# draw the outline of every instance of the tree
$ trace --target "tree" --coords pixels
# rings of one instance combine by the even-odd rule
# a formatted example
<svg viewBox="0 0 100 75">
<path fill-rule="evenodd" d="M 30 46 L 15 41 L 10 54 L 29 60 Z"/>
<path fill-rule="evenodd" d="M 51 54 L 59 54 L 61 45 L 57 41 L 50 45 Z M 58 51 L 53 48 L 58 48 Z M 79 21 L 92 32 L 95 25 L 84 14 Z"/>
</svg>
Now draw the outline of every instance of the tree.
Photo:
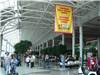
<svg viewBox="0 0 100 75">
<path fill-rule="evenodd" d="M 20 42 L 15 44 L 14 46 L 15 50 L 15 53 L 19 54 L 23 54 L 24 53 L 31 48 L 32 44 L 31 41 L 25 40 L 21 40 Z"/>
<path fill-rule="evenodd" d="M 65 45 L 57 45 L 59 46 L 49 47 L 41 50 L 42 55 L 43 54 L 46 54 L 59 56 L 61 54 L 65 54 L 67 52 L 66 47 Z"/>
</svg>

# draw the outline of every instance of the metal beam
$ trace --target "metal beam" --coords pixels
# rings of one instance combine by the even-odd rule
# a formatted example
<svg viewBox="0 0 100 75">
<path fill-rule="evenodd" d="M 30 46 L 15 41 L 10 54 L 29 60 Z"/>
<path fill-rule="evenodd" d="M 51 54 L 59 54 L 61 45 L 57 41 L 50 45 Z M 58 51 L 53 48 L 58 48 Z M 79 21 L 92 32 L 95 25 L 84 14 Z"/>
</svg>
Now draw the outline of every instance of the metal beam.
<svg viewBox="0 0 100 75">
<path fill-rule="evenodd" d="M 12 17 L 14 15 L 3 15 L 0 17 Z"/>
<path fill-rule="evenodd" d="M 44 13 L 44 12 L 49 14 L 53 16 L 55 15 L 53 13 L 48 11 L 47 12 L 40 10 L 38 10 L 34 9 L 36 10 L 30 9 L 20 9 L 25 11 L 27 12 L 22 13 L 23 15 L 31 12 L 37 12 Z"/>
<path fill-rule="evenodd" d="M 2 34 L 3 32 L 7 25 L 8 27 L 11 23 L 15 24 L 12 26 L 15 26 L 16 25 L 14 21 L 9 21 L 2 27 L 1 32 Z"/>
<path fill-rule="evenodd" d="M 40 24 L 46 26 L 53 26 L 53 24 L 47 23 L 49 24 L 45 23 L 41 23 L 35 22 L 26 21 L 22 21 L 22 23 L 26 23 L 24 24 L 29 23 L 29 25 L 33 24 L 38 25 Z"/>
<path fill-rule="evenodd" d="M 7 39 L 3 38 L 3 40 L 10 44 L 10 46 L 12 46 L 13 48 L 13 46 L 10 42 L 9 43 Z"/>
<path fill-rule="evenodd" d="M 2 10 L 5 11 L 0 14 L 2 15 L 6 13 L 9 13 L 13 15 L 15 14 L 11 11 L 15 11 L 13 10 L 8 10 L 10 11 L 6 10 Z"/>
<path fill-rule="evenodd" d="M 37 42 L 34 43 L 37 44 L 44 38 L 45 38 L 46 35 L 47 37 L 47 33 L 48 35 L 51 31 L 52 30 L 48 30 L 48 32 L 41 36 L 37 41 Z"/>
<path fill-rule="evenodd" d="M 21 17 L 28 18 L 38 19 L 38 20 L 42 18 L 38 17 L 35 17 L 29 16 L 23 16 Z M 53 19 L 44 18 L 44 17 L 41 19 L 46 20 L 47 20 L 51 22 Z"/>
<path fill-rule="evenodd" d="M 0 23 L 3 22 L 13 19 L 17 18 L 18 17 L 13 17 L 15 16 L 8 18 L 0 21 Z"/>
<path fill-rule="evenodd" d="M 27 28 L 23 27 L 20 29 L 27 29 L 31 30 L 36 29 L 50 29 L 50 27 L 35 27 Z M 52 28 L 51 27 L 51 29 L 52 29 Z"/>
<path fill-rule="evenodd" d="M 18 28 L 15 28 L 9 31 L 3 32 L 3 36 L 4 35 L 16 30 Z"/>
<path fill-rule="evenodd" d="M 3 32 L 7 31 L 11 29 L 16 28 L 14 25 L 13 27 L 9 28 L 6 29 L 6 27 Z"/>
<path fill-rule="evenodd" d="M 39 21 L 38 19 L 38 23 L 40 23 L 42 19 L 44 16 L 44 15 L 48 8 L 50 4 L 48 4 L 44 11 L 44 12 L 41 16 Z"/>
<path fill-rule="evenodd" d="M 75 5 L 76 9 L 75 8 L 74 13 L 78 11 L 77 10 L 83 7 L 83 6 L 88 4 L 89 2 L 90 4 L 90 1 L 86 1 L 88 2 L 85 2 L 80 5 Z"/>
<path fill-rule="evenodd" d="M 26 4 L 21 6 L 22 10 L 23 9 L 29 6 L 33 5 L 33 3 L 28 3 Z"/>
</svg>

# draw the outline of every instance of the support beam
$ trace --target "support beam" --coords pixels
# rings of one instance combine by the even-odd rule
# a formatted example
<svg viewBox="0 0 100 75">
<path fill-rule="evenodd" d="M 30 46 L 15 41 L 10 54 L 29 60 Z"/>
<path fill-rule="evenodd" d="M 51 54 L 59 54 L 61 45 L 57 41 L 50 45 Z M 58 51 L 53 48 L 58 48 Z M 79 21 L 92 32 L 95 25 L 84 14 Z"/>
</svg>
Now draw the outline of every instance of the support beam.
<svg viewBox="0 0 100 75">
<path fill-rule="evenodd" d="M 55 46 L 54 39 L 53 37 L 52 42 L 52 46 L 54 47 Z"/>
<path fill-rule="evenodd" d="M 0 20 L 0 23 L 3 22 L 11 20 L 16 18 L 18 17 L 13 17 L 15 16 L 2 20 Z"/>
<path fill-rule="evenodd" d="M 65 43 L 65 38 L 63 33 L 62 35 L 62 45 L 66 44 Z"/>
<path fill-rule="evenodd" d="M 75 31 L 73 29 L 72 38 L 72 56 L 75 57 Z"/>
<path fill-rule="evenodd" d="M 51 12 L 48 12 L 47 10 L 47 12 L 39 10 L 26 9 L 20 9 L 25 11 L 27 12 L 22 13 L 22 15 L 29 14 L 33 12 L 45 13 L 44 12 L 47 14 L 51 14 L 49 15 L 53 16 L 55 15 Z"/>
<path fill-rule="evenodd" d="M 48 39 L 46 42 L 46 48 L 48 48 Z"/>
<path fill-rule="evenodd" d="M 6 10 L 2 10 L 4 11 L 0 14 L 2 15 L 8 13 L 14 15 L 14 14 L 13 10 L 8 10 L 10 11 Z"/>
<path fill-rule="evenodd" d="M 80 46 L 80 55 L 81 67 L 83 64 L 83 28 L 81 24 L 79 27 L 79 32 L 80 32 L 79 36 Z"/>
<path fill-rule="evenodd" d="M 1 29 L 2 31 L 1 23 L 2 22 L 0 22 L 0 57 L 1 57 L 2 46 L 2 37 L 1 34 L 2 36 Z M 1 21 L 1 12 L 0 13 L 0 20 Z M 1 58 L 0 59 L 0 64 L 1 62 Z"/>
<path fill-rule="evenodd" d="M 18 28 L 13 28 L 15 29 L 12 29 L 8 31 L 3 32 L 4 36 L 5 35 L 11 32 L 16 30 Z"/>
<path fill-rule="evenodd" d="M 38 23 L 40 23 L 42 19 L 42 17 L 43 19 L 46 11 L 47 13 L 47 10 L 50 4 L 48 4 L 44 11 L 44 13 L 43 13 L 38 21 Z"/>
<path fill-rule="evenodd" d="M 98 4 L 98 16 L 100 16 L 100 1 Z"/>
<path fill-rule="evenodd" d="M 0 34 L 0 57 L 1 57 L 2 47 L 2 46 L 3 34 Z M 1 62 L 1 58 L 0 59 Z"/>
<path fill-rule="evenodd" d="M 2 39 L 0 34 L 0 55 L 1 57 L 2 45 Z M 0 60 L 1 62 L 1 58 Z"/>
<path fill-rule="evenodd" d="M 27 19 L 38 19 L 38 20 L 42 18 L 38 17 L 35 17 L 29 16 L 21 16 Z M 51 22 L 52 21 L 54 20 L 52 19 L 50 19 L 43 17 L 42 20 L 47 20 Z M 25 19 L 24 18 L 24 20 L 25 20 Z"/>
<path fill-rule="evenodd" d="M 98 37 L 97 40 L 98 43 L 97 44 L 98 56 L 99 59 L 100 57 L 100 37 Z"/>
<path fill-rule="evenodd" d="M 26 21 L 22 21 L 22 25 L 26 26 L 25 25 L 25 24 L 32 25 L 40 25 L 40 24 L 44 26 L 53 26 L 53 23 L 47 23 L 49 24 L 45 23 L 41 23 L 35 22 Z"/>
</svg>

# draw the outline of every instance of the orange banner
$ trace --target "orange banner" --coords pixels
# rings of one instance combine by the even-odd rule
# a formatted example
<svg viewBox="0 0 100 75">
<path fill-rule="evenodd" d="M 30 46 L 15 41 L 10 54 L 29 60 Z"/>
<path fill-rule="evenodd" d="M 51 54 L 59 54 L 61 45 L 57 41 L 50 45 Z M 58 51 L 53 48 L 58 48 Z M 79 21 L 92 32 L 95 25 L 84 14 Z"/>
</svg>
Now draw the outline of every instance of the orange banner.
<svg viewBox="0 0 100 75">
<path fill-rule="evenodd" d="M 55 30 L 54 28 L 55 32 L 69 33 L 72 33 L 73 28 L 72 17 L 72 7 L 63 5 L 56 5 L 56 7 L 55 11 L 56 9 L 55 14 L 56 12 L 55 17 Z"/>
</svg>

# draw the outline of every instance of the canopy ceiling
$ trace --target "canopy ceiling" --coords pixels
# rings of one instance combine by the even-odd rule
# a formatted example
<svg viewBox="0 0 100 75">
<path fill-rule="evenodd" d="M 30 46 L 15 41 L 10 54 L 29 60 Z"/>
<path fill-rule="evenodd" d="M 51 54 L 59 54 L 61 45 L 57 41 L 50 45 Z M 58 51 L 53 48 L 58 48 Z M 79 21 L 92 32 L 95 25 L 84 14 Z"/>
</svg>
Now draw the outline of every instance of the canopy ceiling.
<svg viewBox="0 0 100 75">
<path fill-rule="evenodd" d="M 21 37 L 22 39 L 26 39 L 30 40 L 35 44 L 41 43 L 49 39 L 51 39 L 56 36 L 60 34 L 56 33 L 55 34 L 53 30 L 54 24 L 55 8 L 55 4 L 60 4 L 69 5 L 73 7 L 74 18 L 74 22 L 76 33 L 80 33 L 78 31 L 78 27 L 79 25 L 83 25 L 84 27 L 84 34 L 86 35 L 99 36 L 100 34 L 97 33 L 100 33 L 100 19 L 98 11 L 99 9 L 100 2 L 98 1 L 84 1 L 62 0 L 48 0 L 44 1 L 38 0 L 18 0 L 16 7 L 17 8 L 11 7 L 9 7 L 3 10 L 1 10 L 1 26 L 3 34 L 9 33 L 10 32 L 16 29 L 20 29 L 21 33 Z M 92 30 L 95 30 L 95 33 L 93 33 L 94 31 Z"/>
</svg>

